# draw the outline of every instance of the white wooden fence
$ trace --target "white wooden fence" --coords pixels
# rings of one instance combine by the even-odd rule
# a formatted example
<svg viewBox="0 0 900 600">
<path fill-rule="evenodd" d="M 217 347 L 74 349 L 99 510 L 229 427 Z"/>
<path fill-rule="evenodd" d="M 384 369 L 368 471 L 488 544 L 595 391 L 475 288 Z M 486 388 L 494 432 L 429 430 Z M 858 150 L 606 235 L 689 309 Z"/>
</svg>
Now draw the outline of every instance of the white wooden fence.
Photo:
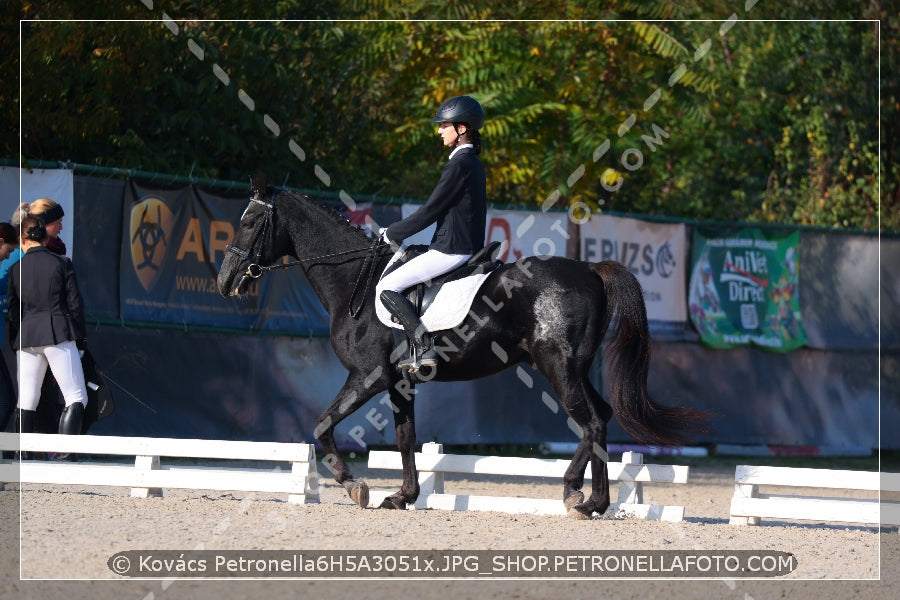
<svg viewBox="0 0 900 600">
<path fill-rule="evenodd" d="M 562 478 L 570 460 L 443 454 L 442 444 L 426 443 L 416 457 L 416 465 L 419 472 L 420 495 L 413 508 L 423 509 L 494 511 L 516 514 L 565 515 L 567 511 L 561 498 L 553 499 L 444 494 L 444 473 L 485 474 L 558 479 L 562 488 Z M 665 521 L 683 521 L 685 507 L 643 504 L 643 485 L 650 482 L 688 483 L 689 466 L 643 464 L 642 454 L 625 452 L 621 463 L 611 462 L 607 464 L 609 480 L 618 482 L 618 501 L 609 507 L 607 514 Z M 368 467 L 375 469 L 402 469 L 400 452 L 372 450 L 369 454 Z M 370 494 L 370 505 L 377 506 L 392 492 L 373 490 Z M 591 478 L 590 464 L 584 478 Z"/>
<path fill-rule="evenodd" d="M 758 525 L 761 518 L 831 522 L 894 525 L 900 524 L 900 497 L 895 493 L 900 492 L 900 474 L 842 470 L 737 465 L 735 475 L 735 489 L 730 511 L 730 523 L 737 525 Z M 872 498 L 818 497 L 789 494 L 769 494 L 760 492 L 760 486 L 786 486 L 800 488 L 822 488 L 838 490 L 859 490 L 871 492 Z M 888 494 L 879 501 L 877 494 L 879 490 Z"/>
<path fill-rule="evenodd" d="M 83 456 L 76 462 L 36 460 L 0 460 L 0 482 L 130 487 L 132 497 L 162 496 L 162 489 L 167 488 L 249 491 L 288 494 L 288 501 L 295 504 L 319 502 L 319 491 L 314 446 L 310 444 L 111 436 L 0 433 L 0 450 L 13 451 L 66 453 L 99 456 L 135 456 L 134 465 L 96 462 L 84 462 Z M 285 464 L 286 470 L 279 465 L 268 468 L 237 466 L 191 466 L 161 464 L 161 457 L 247 461 L 262 461 Z"/>
</svg>

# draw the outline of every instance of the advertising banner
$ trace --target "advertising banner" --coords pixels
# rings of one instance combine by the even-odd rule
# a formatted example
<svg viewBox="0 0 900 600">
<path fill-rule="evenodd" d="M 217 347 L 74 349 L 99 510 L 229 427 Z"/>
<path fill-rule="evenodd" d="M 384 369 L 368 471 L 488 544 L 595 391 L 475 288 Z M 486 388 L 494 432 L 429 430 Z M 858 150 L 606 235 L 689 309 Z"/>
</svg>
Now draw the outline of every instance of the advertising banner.
<svg viewBox="0 0 900 600">
<path fill-rule="evenodd" d="M 216 287 L 217 273 L 247 202 L 246 198 L 227 198 L 213 195 L 189 186 L 172 189 L 152 189 L 131 181 L 126 189 L 126 205 L 123 217 L 123 237 L 120 269 L 121 277 L 121 307 L 123 319 L 250 330 L 267 330 L 307 334 L 328 332 L 329 319 L 300 269 L 270 273 L 251 284 L 247 294 L 238 298 L 222 298 Z"/>
<path fill-rule="evenodd" d="M 648 319 L 651 333 L 655 335 L 680 334 L 687 325 L 687 313 L 684 301 L 686 294 L 685 274 L 686 240 L 686 229 L 683 223 L 658 223 L 629 218 L 601 215 L 593 215 L 590 220 L 581 225 L 581 259 L 590 262 L 612 260 L 622 263 L 633 272 L 643 287 Z"/>
<path fill-rule="evenodd" d="M 698 228 L 694 230 L 689 301 L 691 319 L 705 344 L 717 348 L 729 348 L 752 344 L 772 351 L 787 352 L 807 344 L 807 337 L 800 316 L 799 301 L 798 258 L 799 232 L 786 235 L 769 233 L 756 229 L 744 229 L 733 234 L 711 233 Z"/>
<path fill-rule="evenodd" d="M 486 244 L 497 241 L 503 244 L 498 258 L 504 262 L 513 262 L 521 258 L 531 256 L 565 256 L 567 235 L 566 228 L 567 216 L 563 213 L 546 213 L 518 210 L 504 210 L 488 209 L 486 224 Z M 417 244 L 430 245 L 436 226 L 432 225 L 404 241 L 405 246 Z M 422 206 L 415 204 L 404 204 L 402 208 L 402 217 L 407 218 Z"/>
<path fill-rule="evenodd" d="M 488 210 L 487 221 L 486 242 L 502 241 L 503 245 L 499 258 L 505 262 L 514 262 L 520 258 L 532 256 L 566 256 L 567 226 L 567 213 L 546 213 L 518 210 Z"/>
</svg>

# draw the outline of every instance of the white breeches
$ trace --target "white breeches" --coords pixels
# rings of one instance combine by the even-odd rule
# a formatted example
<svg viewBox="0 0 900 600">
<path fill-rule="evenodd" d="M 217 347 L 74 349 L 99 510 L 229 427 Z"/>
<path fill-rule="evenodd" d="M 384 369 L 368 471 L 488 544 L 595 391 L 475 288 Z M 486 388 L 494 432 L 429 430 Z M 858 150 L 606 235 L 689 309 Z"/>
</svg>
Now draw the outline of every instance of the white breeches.
<svg viewBox="0 0 900 600">
<path fill-rule="evenodd" d="M 19 349 L 18 354 L 19 409 L 36 410 L 40 400 L 41 387 L 48 365 L 62 392 L 66 406 L 79 402 L 87 406 L 87 396 L 84 375 L 78 349 L 74 341 L 69 341 L 54 345 Z"/>
<path fill-rule="evenodd" d="M 412 286 L 429 280 L 462 265 L 470 258 L 472 254 L 448 254 L 432 249 L 408 261 L 381 279 L 376 287 L 376 297 L 379 297 L 382 291 L 388 290 L 400 292 Z"/>
</svg>

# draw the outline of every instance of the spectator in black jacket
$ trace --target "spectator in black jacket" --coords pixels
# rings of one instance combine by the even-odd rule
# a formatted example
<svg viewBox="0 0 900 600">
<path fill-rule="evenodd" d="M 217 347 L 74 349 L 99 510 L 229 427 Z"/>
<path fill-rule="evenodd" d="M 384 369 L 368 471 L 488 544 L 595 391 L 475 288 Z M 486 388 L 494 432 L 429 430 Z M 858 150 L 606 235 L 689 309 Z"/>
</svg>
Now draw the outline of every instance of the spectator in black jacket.
<svg viewBox="0 0 900 600">
<path fill-rule="evenodd" d="M 45 245 L 49 237 L 43 220 L 28 214 L 20 221 L 21 247 L 25 253 L 20 262 L 10 271 L 8 300 L 10 320 L 10 343 L 17 352 L 19 371 L 19 407 L 20 431 L 27 434 L 34 431 L 35 412 L 40 400 L 41 385 L 48 366 L 59 384 L 65 401 L 65 408 L 59 423 L 59 434 L 80 434 L 84 409 L 87 403 L 85 380 L 78 348 L 84 346 L 85 323 L 82 300 L 72 263 L 68 258 L 52 253 Z"/>
</svg>

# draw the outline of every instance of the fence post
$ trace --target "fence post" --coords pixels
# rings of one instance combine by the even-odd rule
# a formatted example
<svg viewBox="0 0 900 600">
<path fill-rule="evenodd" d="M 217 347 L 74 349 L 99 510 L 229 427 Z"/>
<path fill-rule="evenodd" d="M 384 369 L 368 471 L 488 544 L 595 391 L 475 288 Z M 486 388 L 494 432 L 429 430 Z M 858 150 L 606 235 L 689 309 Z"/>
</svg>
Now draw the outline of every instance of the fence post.
<svg viewBox="0 0 900 600">
<path fill-rule="evenodd" d="M 755 484 L 744 484 L 736 483 L 734 497 L 737 498 L 759 498 L 759 486 Z M 734 525 L 760 525 L 760 517 L 752 517 L 730 516 L 729 524 Z"/>
<path fill-rule="evenodd" d="M 135 459 L 135 468 L 139 470 L 151 471 L 160 469 L 160 463 L 159 456 L 144 456 L 138 455 Z M 162 488 L 131 488 L 131 497 L 143 498 L 154 497 L 163 497 Z"/>
<path fill-rule="evenodd" d="M 293 476 L 297 478 L 303 478 L 304 482 L 304 494 L 288 494 L 288 502 L 292 504 L 318 503 L 320 499 L 319 495 L 318 474 L 316 464 L 316 458 L 314 444 L 308 444 L 308 453 L 305 461 L 291 462 L 291 471 Z"/>
<path fill-rule="evenodd" d="M 419 480 L 420 492 L 416 504 L 416 508 L 426 508 L 427 496 L 434 494 L 444 494 L 444 473 L 441 471 L 427 471 L 419 470 Z M 443 445 L 439 443 L 429 442 L 422 445 L 422 454 L 436 455 L 443 454 Z"/>
<path fill-rule="evenodd" d="M 618 483 L 618 502 L 629 504 L 643 504 L 643 489 L 642 482 L 623 479 L 627 472 L 624 468 L 623 471 L 623 476 Z M 621 461 L 623 465 L 639 465 L 643 464 L 643 454 L 634 452 L 624 452 Z"/>
</svg>

